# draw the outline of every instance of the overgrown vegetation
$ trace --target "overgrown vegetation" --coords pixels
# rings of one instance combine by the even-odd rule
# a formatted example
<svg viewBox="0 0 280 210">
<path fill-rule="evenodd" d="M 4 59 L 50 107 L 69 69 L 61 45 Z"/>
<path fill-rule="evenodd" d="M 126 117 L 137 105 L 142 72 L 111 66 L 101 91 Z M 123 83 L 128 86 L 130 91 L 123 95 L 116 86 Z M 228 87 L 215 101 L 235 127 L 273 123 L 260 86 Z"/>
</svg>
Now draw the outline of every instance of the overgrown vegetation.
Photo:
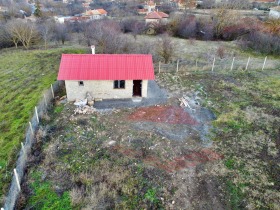
<svg viewBox="0 0 280 210">
<path fill-rule="evenodd" d="M 29 119 L 33 113 L 35 107 L 42 96 L 43 90 L 46 90 L 56 80 L 58 67 L 60 60 L 61 53 L 83 53 L 86 51 L 82 49 L 61 48 L 46 51 L 40 50 L 25 51 L 21 50 L 4 50 L 0 51 L 0 58 L 1 62 L 0 71 L 1 76 L 0 105 L 1 109 L 0 122 L 0 128 L 1 132 L 0 141 L 0 190 L 1 188 L 0 197 L 4 195 L 11 178 L 12 172 L 12 167 L 14 166 L 16 155 L 18 151 L 20 143 L 24 141 L 25 130 Z"/>
<path fill-rule="evenodd" d="M 279 164 L 280 156 L 280 132 L 279 128 L 280 122 L 280 71 L 277 69 L 262 71 L 232 71 L 205 72 L 201 71 L 189 73 L 187 76 L 180 75 L 182 88 L 197 90 L 201 87 L 208 95 L 205 104 L 216 113 L 217 117 L 213 124 L 214 126 L 212 137 L 216 151 L 224 155 L 224 159 L 217 167 L 217 165 L 211 169 L 212 174 L 218 177 L 226 183 L 226 193 L 230 202 L 232 209 L 240 209 L 244 208 L 255 209 L 278 209 L 280 205 L 279 201 L 280 197 L 279 191 L 280 187 L 280 168 Z M 161 75 L 161 80 L 174 86 L 174 81 L 170 80 L 173 76 Z"/>
</svg>

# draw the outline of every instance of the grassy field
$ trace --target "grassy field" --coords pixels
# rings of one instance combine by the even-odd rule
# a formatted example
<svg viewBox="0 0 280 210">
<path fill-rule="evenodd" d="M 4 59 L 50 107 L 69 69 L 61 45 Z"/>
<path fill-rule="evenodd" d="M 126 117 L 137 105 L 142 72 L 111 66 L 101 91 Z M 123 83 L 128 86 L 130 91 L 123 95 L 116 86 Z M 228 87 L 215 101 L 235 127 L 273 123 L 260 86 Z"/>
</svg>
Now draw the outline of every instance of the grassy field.
<svg viewBox="0 0 280 210">
<path fill-rule="evenodd" d="M 280 123 L 280 71 L 279 66 L 275 69 L 263 71 L 220 71 L 211 73 L 202 71 L 190 72 L 186 75 L 182 74 L 178 75 L 180 79 L 169 74 L 164 74 L 160 76 L 161 80 L 167 87 L 174 86 L 178 89 L 186 88 L 188 90 L 193 90 L 198 91 L 202 89 L 207 93 L 207 99 L 202 103 L 215 113 L 217 118 L 213 123 L 214 128 L 211 135 L 214 142 L 215 151 L 225 156 L 220 164 L 212 165 L 207 174 L 220 178 L 225 185 L 224 195 L 228 200 L 232 209 L 243 209 L 247 206 L 251 209 L 279 209 L 280 205 L 279 201 L 280 197 L 279 191 L 280 187 L 280 169 L 279 165 L 280 155 L 280 131 L 279 127 Z"/>
<path fill-rule="evenodd" d="M 12 174 L 12 170 L 20 144 L 20 142 L 24 141 L 25 130 L 27 126 L 27 123 L 33 114 L 34 107 L 42 96 L 42 92 L 48 88 L 56 79 L 61 53 L 84 53 L 84 50 L 60 48 L 56 49 L 44 50 L 33 50 L 27 51 L 16 49 L 0 50 L 0 62 L 1 60 L 0 71 L 1 78 L 0 82 L 1 86 L 0 93 L 0 105 L 1 109 L 0 120 L 0 129 L 1 133 L 0 138 L 0 190 L 0 199 L 4 193 L 5 193 Z"/>
</svg>

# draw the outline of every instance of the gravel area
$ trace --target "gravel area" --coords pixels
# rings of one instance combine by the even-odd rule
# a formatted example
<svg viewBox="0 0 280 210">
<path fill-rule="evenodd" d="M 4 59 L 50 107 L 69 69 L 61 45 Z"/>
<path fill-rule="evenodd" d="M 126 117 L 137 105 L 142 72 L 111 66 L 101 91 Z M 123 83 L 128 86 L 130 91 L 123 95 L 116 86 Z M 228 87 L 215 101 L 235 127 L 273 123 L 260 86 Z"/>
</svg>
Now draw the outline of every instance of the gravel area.
<svg viewBox="0 0 280 210">
<path fill-rule="evenodd" d="M 132 101 L 132 99 L 106 99 L 102 101 L 94 103 L 94 107 L 97 109 L 110 109 L 117 108 L 115 109 L 122 108 L 126 108 L 139 107 L 150 106 L 154 105 L 163 104 L 167 102 L 167 94 L 166 90 L 160 88 L 155 81 L 148 81 L 148 89 L 147 98 L 142 98 L 142 100 L 140 101 Z"/>
</svg>

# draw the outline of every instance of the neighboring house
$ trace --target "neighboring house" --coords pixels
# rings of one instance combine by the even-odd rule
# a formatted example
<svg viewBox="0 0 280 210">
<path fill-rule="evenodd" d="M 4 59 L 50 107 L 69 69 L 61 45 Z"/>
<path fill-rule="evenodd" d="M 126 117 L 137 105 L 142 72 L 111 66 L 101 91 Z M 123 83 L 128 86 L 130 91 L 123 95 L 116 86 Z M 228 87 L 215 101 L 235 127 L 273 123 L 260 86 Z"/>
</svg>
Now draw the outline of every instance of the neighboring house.
<svg viewBox="0 0 280 210">
<path fill-rule="evenodd" d="M 156 9 L 156 3 L 155 3 L 152 1 L 147 1 L 146 3 L 145 1 L 144 9 L 147 9 L 149 13 L 150 12 L 157 10 Z"/>
<path fill-rule="evenodd" d="M 64 19 L 66 20 L 63 22 L 68 23 L 74 23 L 78 22 L 78 23 L 82 22 L 86 22 L 90 20 L 90 19 L 91 18 L 82 16 L 78 16 L 76 17 L 72 17 L 68 19 Z"/>
<path fill-rule="evenodd" d="M 59 23 L 64 23 L 71 19 L 73 17 L 71 16 L 54 16 L 55 21 Z"/>
<path fill-rule="evenodd" d="M 154 80 L 154 69 L 151 55 L 135 54 L 63 54 L 61 60 L 58 76 L 57 80 L 65 80 L 66 90 L 68 101 L 73 101 L 77 99 L 82 99 L 86 98 L 86 94 L 89 93 L 95 98 L 108 99 L 118 98 L 120 99 L 138 97 L 147 97 L 148 80 Z"/>
<path fill-rule="evenodd" d="M 159 23 L 166 23 L 169 16 L 169 15 L 163 12 L 155 11 L 154 12 L 148 13 L 146 17 L 145 15 L 145 19 L 146 23 L 156 22 Z"/>
<path fill-rule="evenodd" d="M 147 15 L 148 13 L 148 9 L 138 9 L 137 12 L 139 15 Z"/>
<path fill-rule="evenodd" d="M 269 15 L 270 18 L 280 19 L 280 6 L 278 6 L 270 8 Z"/>
<path fill-rule="evenodd" d="M 91 9 L 90 8 L 90 3 L 82 3 L 83 8 L 85 8 L 87 10 Z"/>
<path fill-rule="evenodd" d="M 92 20 L 102 19 L 106 17 L 107 15 L 107 11 L 106 11 L 103 9 L 96 9 L 92 10 L 89 10 L 84 13 L 83 16 L 88 17 Z"/>
</svg>

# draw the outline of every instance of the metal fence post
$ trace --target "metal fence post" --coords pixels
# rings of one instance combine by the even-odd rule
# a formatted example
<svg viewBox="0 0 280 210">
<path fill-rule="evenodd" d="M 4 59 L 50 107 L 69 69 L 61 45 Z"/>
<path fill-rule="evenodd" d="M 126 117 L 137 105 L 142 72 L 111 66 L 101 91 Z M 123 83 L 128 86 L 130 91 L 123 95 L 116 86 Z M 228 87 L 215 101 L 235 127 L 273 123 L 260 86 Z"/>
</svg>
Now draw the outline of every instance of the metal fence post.
<svg viewBox="0 0 280 210">
<path fill-rule="evenodd" d="M 161 70 L 161 68 L 160 70 L 161 64 L 160 60 L 159 63 L 159 74 Z"/>
<path fill-rule="evenodd" d="M 250 58 L 249 56 L 245 70 L 249 69 L 248 68 L 249 62 L 250 62 Z"/>
<path fill-rule="evenodd" d="M 24 154 L 26 154 L 26 153 L 23 143 L 21 142 L 22 149 Z"/>
<path fill-rule="evenodd" d="M 262 68 L 262 72 L 264 70 L 267 59 L 267 57 L 266 55 Z"/>
<path fill-rule="evenodd" d="M 20 183 L 19 180 L 18 175 L 16 169 L 14 169 L 14 173 L 16 180 L 19 191 L 21 191 Z"/>
<path fill-rule="evenodd" d="M 29 122 L 30 128 L 32 135 L 34 135 L 34 133 L 31 122 Z"/>
<path fill-rule="evenodd" d="M 231 66 L 231 70 L 230 68 L 231 72 L 233 69 L 235 58 L 234 56 L 233 58 Z"/>
<path fill-rule="evenodd" d="M 51 83 L 51 89 L 53 98 L 54 98 L 54 94 L 53 85 Z"/>
<path fill-rule="evenodd" d="M 176 72 L 178 72 L 179 68 L 179 58 L 177 61 L 177 65 Z"/>
<path fill-rule="evenodd" d="M 212 67 L 212 71 L 213 73 L 215 62 L 215 56 L 214 58 Z"/>
<path fill-rule="evenodd" d="M 37 108 L 35 105 L 35 112 L 37 121 L 39 124 L 39 118 Z"/>
</svg>

